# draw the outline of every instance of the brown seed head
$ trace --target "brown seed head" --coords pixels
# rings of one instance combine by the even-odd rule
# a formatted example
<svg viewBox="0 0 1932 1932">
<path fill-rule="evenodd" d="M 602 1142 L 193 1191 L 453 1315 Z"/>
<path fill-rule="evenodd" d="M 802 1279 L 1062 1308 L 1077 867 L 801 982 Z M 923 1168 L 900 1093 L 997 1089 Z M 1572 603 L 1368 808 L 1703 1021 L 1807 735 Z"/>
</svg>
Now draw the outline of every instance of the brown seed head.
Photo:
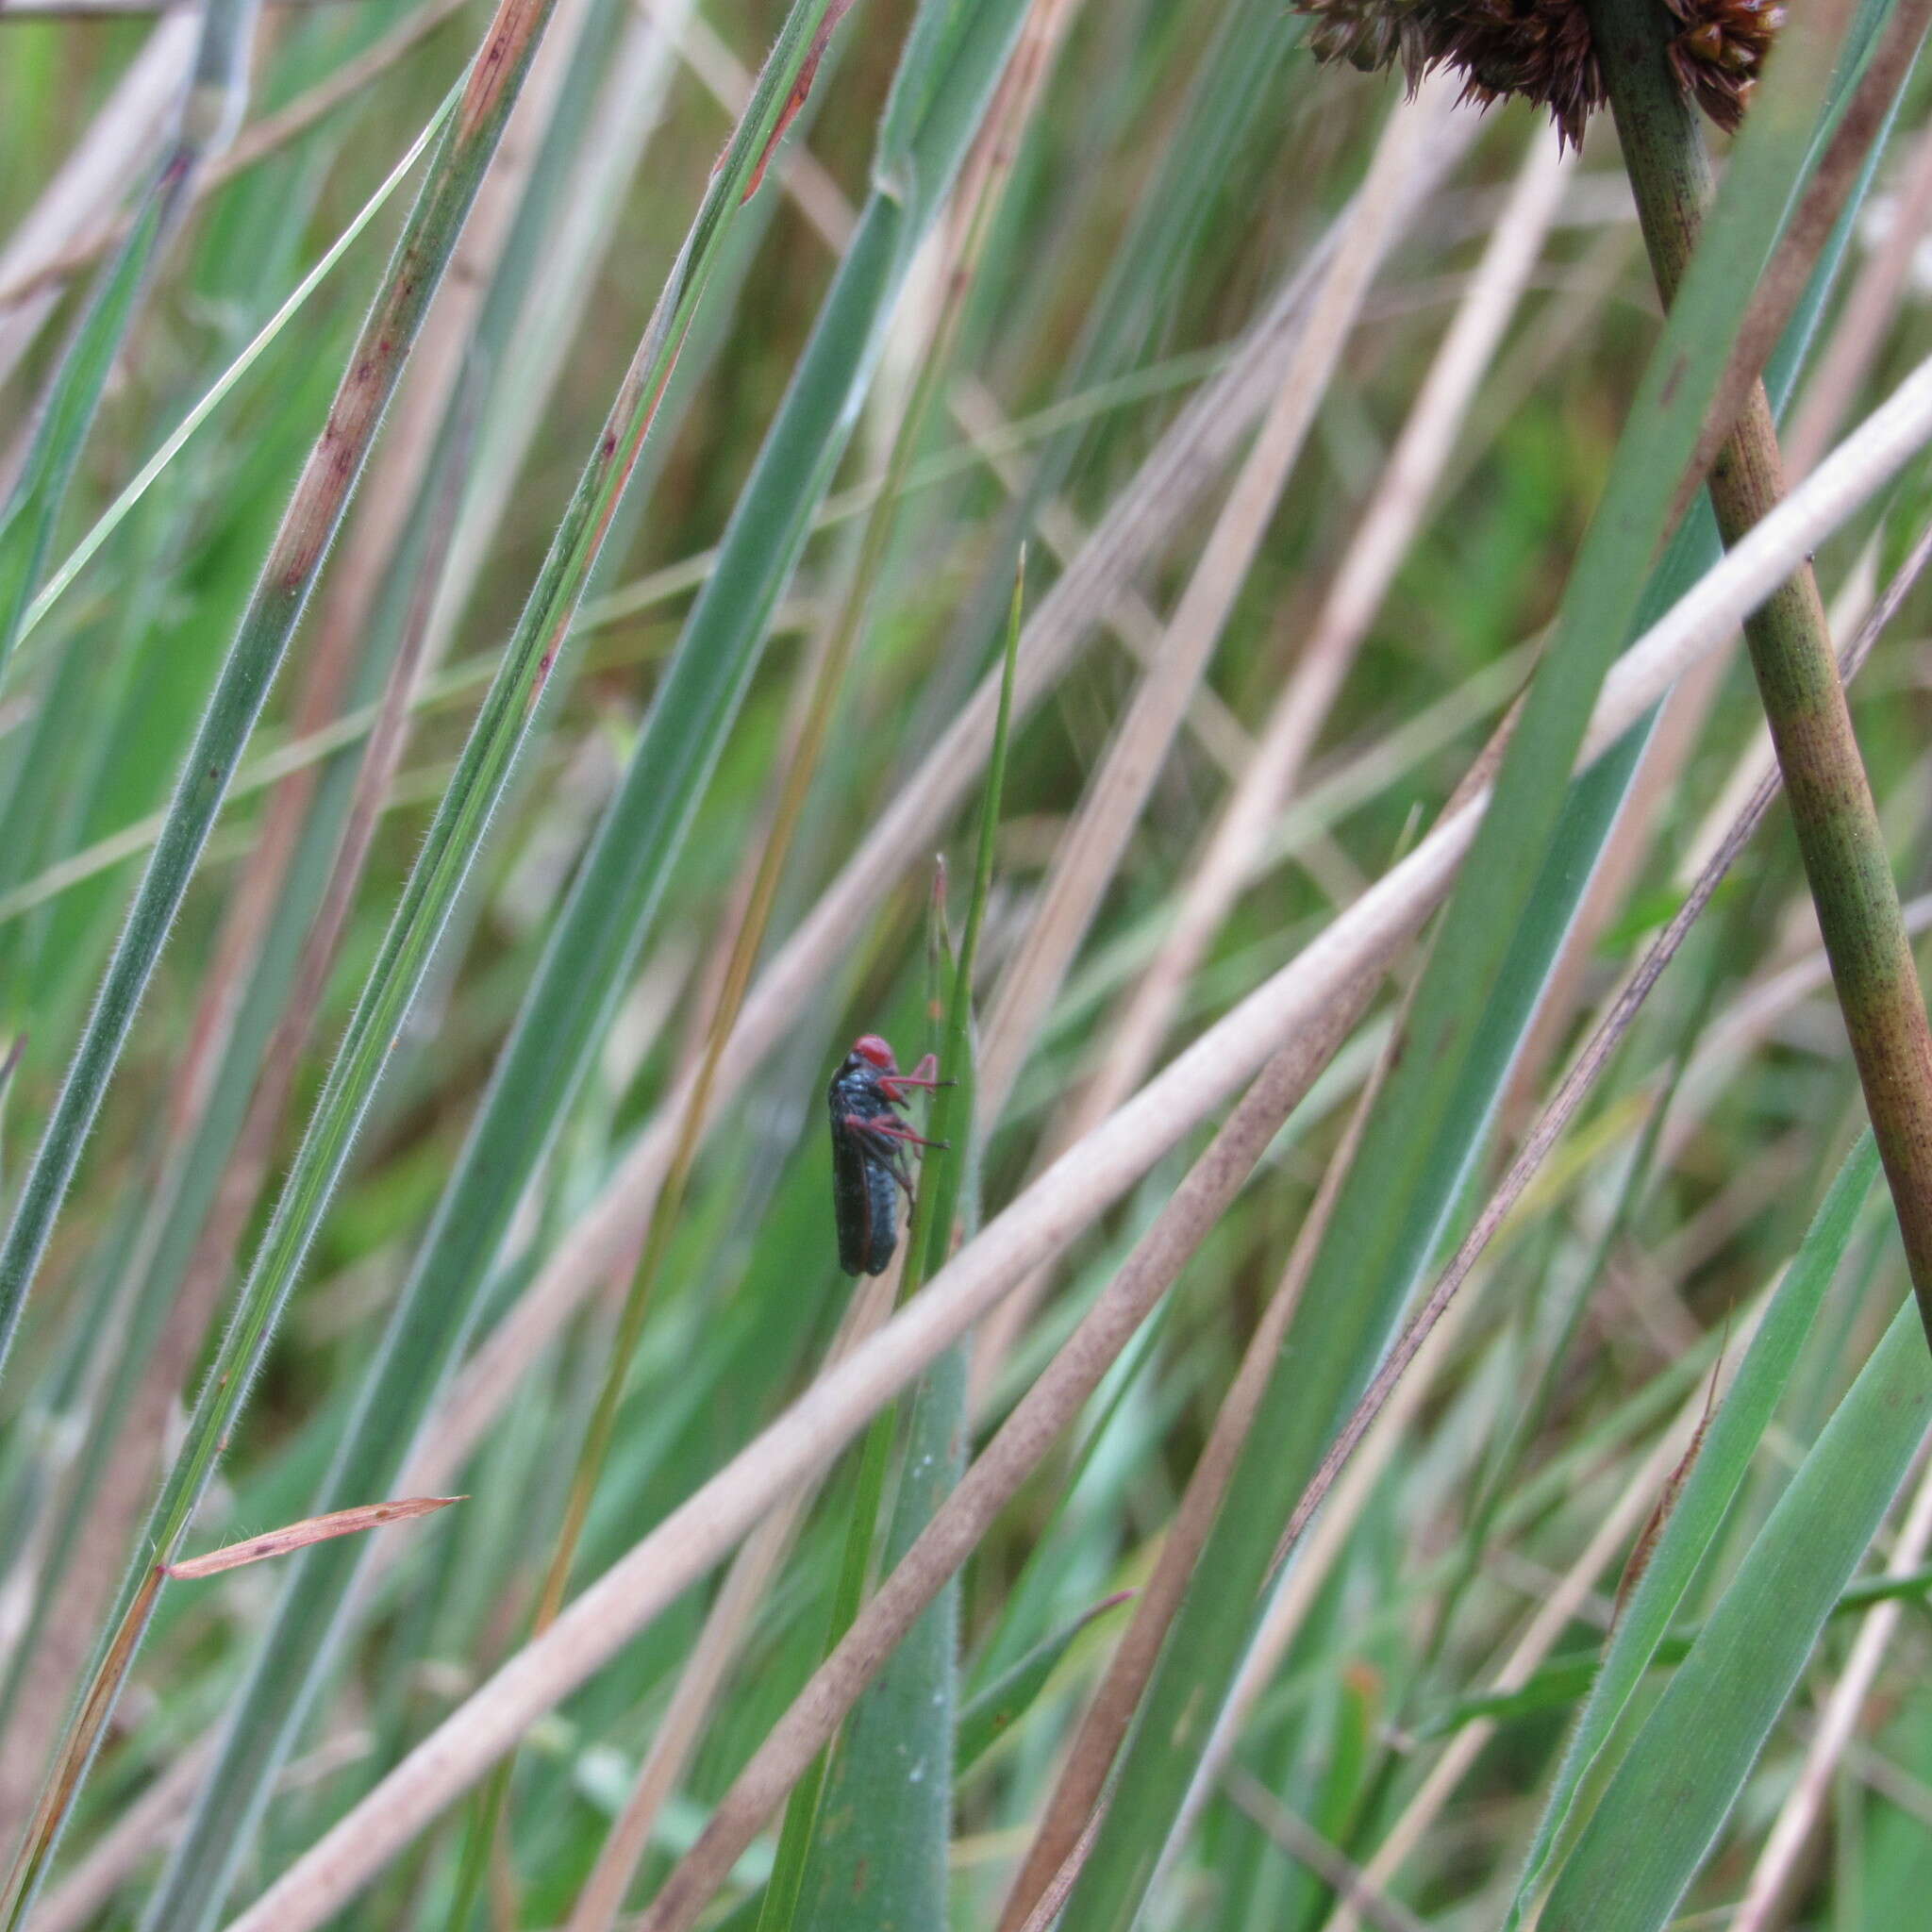
<svg viewBox="0 0 1932 1932">
<path fill-rule="evenodd" d="M 1464 78 L 1464 98 L 1483 105 L 1518 95 L 1548 109 L 1567 142 L 1579 144 L 1590 114 L 1606 100 L 1583 0 L 1297 0 L 1299 10 L 1310 16 L 1310 49 L 1324 61 L 1343 60 L 1370 72 L 1400 64 L 1411 91 L 1426 72 L 1448 66 Z M 1785 10 L 1777 0 L 1663 0 L 1679 27 L 1671 43 L 1671 58 L 1681 82 L 1707 114 L 1727 131 L 1736 127 Z"/>
</svg>

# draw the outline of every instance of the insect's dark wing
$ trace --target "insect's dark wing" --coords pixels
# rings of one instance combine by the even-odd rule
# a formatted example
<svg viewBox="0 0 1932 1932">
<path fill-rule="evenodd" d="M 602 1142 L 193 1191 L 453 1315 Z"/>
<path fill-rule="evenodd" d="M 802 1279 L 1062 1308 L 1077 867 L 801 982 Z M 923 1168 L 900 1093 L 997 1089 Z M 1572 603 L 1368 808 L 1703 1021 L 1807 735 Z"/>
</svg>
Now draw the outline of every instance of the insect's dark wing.
<svg viewBox="0 0 1932 1932">
<path fill-rule="evenodd" d="M 875 1275 L 883 1273 L 889 1265 L 897 1241 L 897 1180 L 891 1171 L 876 1159 L 867 1159 L 868 1199 L 866 1271 Z"/>
<path fill-rule="evenodd" d="M 873 1164 L 857 1134 L 835 1118 L 832 1128 L 834 1203 L 841 1269 L 850 1275 L 878 1271 L 871 1265 L 874 1213 Z"/>
</svg>

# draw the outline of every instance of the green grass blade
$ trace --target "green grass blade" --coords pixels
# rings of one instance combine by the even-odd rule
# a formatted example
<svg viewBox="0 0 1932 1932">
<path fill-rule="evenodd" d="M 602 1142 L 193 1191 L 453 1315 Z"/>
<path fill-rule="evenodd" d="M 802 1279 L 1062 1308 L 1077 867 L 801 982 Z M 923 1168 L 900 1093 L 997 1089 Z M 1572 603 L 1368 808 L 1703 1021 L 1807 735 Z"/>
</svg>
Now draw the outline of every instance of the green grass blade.
<svg viewBox="0 0 1932 1932">
<path fill-rule="evenodd" d="M 4 1360 L 54 1224 L 215 816 L 346 508 L 374 436 L 482 177 L 553 0 L 504 0 L 499 63 L 475 69 L 457 119 L 444 132 L 341 382 L 329 421 L 306 467 L 208 701 L 171 806 L 0 1247 L 0 1360 Z"/>
<path fill-rule="evenodd" d="M 1536 1890 L 1567 1824 L 1578 1790 L 1591 1774 L 1636 1690 L 1665 1640 L 1699 1566 L 1713 1543 L 1787 1386 L 1824 1297 L 1843 1258 L 1878 1167 L 1875 1147 L 1868 1132 L 1840 1172 L 1774 1297 L 1709 1429 L 1641 1578 L 1618 1619 L 1557 1773 L 1524 1865 L 1510 1920 L 1513 1924 Z"/>
<path fill-rule="evenodd" d="M 946 1922 L 946 1854 L 950 1834 L 958 1686 L 958 1578 L 953 1577 L 920 1617 L 848 1719 L 833 1754 L 830 1776 L 814 1808 L 814 1835 L 804 1888 L 808 1932 L 842 1932 L 842 1927 L 940 1927 Z M 908 1236 L 908 1259 L 901 1291 L 909 1297 L 944 1260 L 974 1163 L 973 980 L 991 875 L 1008 753 L 1024 590 L 1024 567 L 1012 593 L 995 735 L 982 800 L 973 890 L 948 998 L 939 1050 L 941 1074 L 957 1084 L 938 1091 L 928 1120 L 931 1137 L 943 1145 L 928 1153 Z M 880 1561 L 885 1572 L 898 1564 L 963 1473 L 966 1439 L 966 1349 L 960 1344 L 941 1357 L 917 1386 L 905 1436 L 897 1497 Z M 896 1406 L 888 1406 L 868 1432 L 867 1448 L 891 1441 Z M 835 1643 L 850 1625 L 851 1616 L 830 1634 Z"/>
<path fill-rule="evenodd" d="M 818 1813 L 802 1924 L 810 1932 L 883 1932 L 889 1927 L 941 1929 L 946 1923 L 946 1863 L 951 1825 L 958 1665 L 958 1601 L 957 1582 L 935 1597 L 846 1722 Z M 899 1561 L 955 1483 L 963 1466 L 966 1363 L 957 1348 L 940 1360 L 919 1385 L 910 1405 L 895 1506 L 880 1560 L 888 1570 Z"/>
<path fill-rule="evenodd" d="M 1654 1932 L 1668 1922 L 1721 1828 L 1836 1604 L 1885 1516 L 1932 1419 L 1932 1368 L 1914 1305 L 1903 1307 L 1790 1483 L 1633 1745 L 1559 1874 L 1540 1922 L 1545 1932 Z"/>
<path fill-rule="evenodd" d="M 151 274 L 188 207 L 200 167 L 210 153 L 225 148 L 242 118 L 259 0 L 211 0 L 203 14 L 195 58 L 178 128 L 109 267 L 104 274 L 58 367 L 20 476 L 0 514 L 0 676 L 30 621 L 27 608 L 81 452 Z"/>
<path fill-rule="evenodd" d="M 963 1776 L 998 1742 L 1015 1730 L 1078 1639 L 1097 1618 L 1131 1600 L 1131 1592 L 1123 1592 L 1093 1607 L 1064 1627 L 1041 1639 L 963 1704 L 957 1724 L 954 1772 L 956 1779 Z"/>
<path fill-rule="evenodd" d="M 396 192 L 444 125 L 462 88 L 459 81 L 372 195 L 260 329 L 183 417 L 33 596 L 19 625 L 18 641 L 28 637 L 191 439 L 289 325 Z"/>
<path fill-rule="evenodd" d="M 179 192 L 179 178 L 165 175 L 148 188 L 134 225 L 98 285 L 50 386 L 23 470 L 0 515 L 0 675 L 4 673 L 25 625 L 27 607 L 52 540 L 54 528 L 110 370 L 121 348 Z"/>
<path fill-rule="evenodd" d="M 1827 77 L 1785 64 L 1767 80 L 1725 177 L 1722 202 L 1654 354 L 1560 608 L 1554 633 L 1498 775 L 1493 797 L 1434 942 L 1394 1068 L 1370 1120 L 1201 1565 L 1216 1587 L 1191 1594 L 1162 1653 L 1097 1841 L 1069 1903 L 1063 1932 L 1122 1932 L 1135 1919 L 1246 1642 L 1261 1586 L 1292 1505 L 1365 1382 L 1397 1318 L 1443 1203 L 1416 1200 L 1425 1171 L 1462 1125 L 1456 1114 L 1498 976 L 1545 867 L 1582 732 L 1610 657 L 1629 635 L 1682 472 L 1810 142 Z M 1781 87 L 1788 97 L 1762 112 Z"/>
<path fill-rule="evenodd" d="M 911 203 L 874 192 L 728 531 L 719 567 L 692 613 L 622 786 L 579 872 L 362 1390 L 324 1494 L 384 1494 L 475 1314 L 498 1246 L 525 1188 L 550 1148 L 626 985 L 668 875 L 761 647 L 771 613 L 830 479 L 876 358 L 913 247 L 938 210 L 1024 10 L 1015 0 L 981 0 L 967 11 L 969 40 L 946 93 L 949 119 L 924 131 Z M 291 1567 L 276 1613 L 254 1659 L 223 1757 L 207 1782 L 147 1932 L 199 1926 L 214 1909 L 328 1661 L 359 1553 L 320 1545 Z M 795 8 L 726 165 L 716 176 L 685 251 L 688 277 L 710 262 L 827 0 Z M 567 600 L 541 587 L 530 608 L 559 623 L 519 626 L 517 678 L 485 708 L 500 729 L 520 715 L 541 659 L 521 655 L 541 634 L 553 648 L 581 591 L 582 554 L 573 562 Z M 264 1278 L 285 1295 L 291 1271 L 347 1149 L 340 1145 L 311 1170 L 298 1154 L 295 1179 L 315 1174 L 298 1216 L 272 1227 Z M 357 1021 L 337 1069 L 388 1041 L 374 1015 L 402 1011 L 387 994 Z M 376 1067 L 372 1059 L 352 1089 L 334 1080 L 316 1119 L 337 1141 L 338 1095 L 362 1094 Z M 415 891 L 398 913 L 392 939 L 422 914 Z M 602 531 L 601 496 L 570 527 Z M 384 962 L 370 986 L 402 984 Z M 633 397 L 655 395 L 655 385 L 633 383 Z M 434 831 L 418 873 L 440 847 Z"/>
</svg>

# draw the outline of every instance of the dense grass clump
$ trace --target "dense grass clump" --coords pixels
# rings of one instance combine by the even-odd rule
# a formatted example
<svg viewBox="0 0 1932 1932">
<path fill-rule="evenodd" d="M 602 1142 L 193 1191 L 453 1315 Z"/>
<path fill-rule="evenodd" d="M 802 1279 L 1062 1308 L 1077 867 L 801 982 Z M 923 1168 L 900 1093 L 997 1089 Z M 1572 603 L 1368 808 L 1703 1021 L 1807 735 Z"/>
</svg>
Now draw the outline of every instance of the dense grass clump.
<svg viewBox="0 0 1932 1932">
<path fill-rule="evenodd" d="M 1932 379 L 1916 264 L 1932 175 L 1918 0 L 1779 8 L 1743 0 L 214 0 L 192 13 L 34 0 L 0 19 L 0 1932 L 687 1928 L 1740 1928 L 1915 1923 L 1932 1780 L 1921 1603 L 1932 1584 L 1932 1044 L 1919 985 L 1928 770 L 1919 641 Z M 893 1257 L 880 1276 L 841 1269 L 826 1082 L 861 1034 L 951 1084 L 891 1090 L 892 1164 Z"/>
</svg>

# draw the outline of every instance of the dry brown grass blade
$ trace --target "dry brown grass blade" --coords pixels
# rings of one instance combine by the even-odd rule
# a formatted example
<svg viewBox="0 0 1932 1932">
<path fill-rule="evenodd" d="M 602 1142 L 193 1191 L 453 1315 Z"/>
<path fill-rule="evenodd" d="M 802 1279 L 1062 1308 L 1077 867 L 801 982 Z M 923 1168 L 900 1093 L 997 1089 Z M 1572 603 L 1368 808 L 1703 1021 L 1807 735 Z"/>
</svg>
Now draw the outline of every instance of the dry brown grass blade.
<svg viewBox="0 0 1932 1932">
<path fill-rule="evenodd" d="M 1406 186 L 1420 156 L 1441 130 L 1455 95 L 1449 83 L 1431 81 L 1391 114 L 1356 202 L 1354 213 L 1314 294 L 1308 322 L 1163 637 L 1158 655 L 1120 724 L 1072 824 L 1061 838 L 1030 927 L 1008 964 L 988 1013 L 979 1075 L 979 1104 L 986 1122 L 999 1121 L 1010 1090 L 1122 859 L 1173 744 L 1179 722 L 1223 634 L 1375 274 L 1400 231 Z"/>
<path fill-rule="evenodd" d="M 1479 379 L 1527 281 L 1568 175 L 1551 133 L 1533 143 L 1468 293 L 1449 329 L 1279 700 L 1198 857 L 1186 870 L 1174 919 L 1158 953 L 1099 1036 L 1107 1043 L 1101 1064 L 1078 1089 L 1048 1139 L 1056 1150 L 1076 1141 L 1131 1092 L 1152 1066 L 1205 952 L 1257 863 L 1277 813 L 1293 791 L 1324 717 L 1426 511 Z M 974 1387 L 983 1399 L 1047 1284 L 1030 1281 L 990 1320 L 975 1347 Z"/>
<path fill-rule="evenodd" d="M 456 1496 L 408 1498 L 354 1507 L 307 1519 L 163 1567 L 162 1574 L 174 1580 L 196 1580 L 291 1553 L 322 1541 L 433 1514 L 468 1498 Z"/>
<path fill-rule="evenodd" d="M 1824 453 L 1891 326 L 1911 277 L 1915 252 L 1932 224 L 1932 127 L 1921 132 L 1893 200 L 1891 228 L 1869 257 L 1845 299 L 1843 310 L 1804 391 L 1785 442 L 1788 469 L 1794 477 L 1807 474 Z"/>
</svg>

